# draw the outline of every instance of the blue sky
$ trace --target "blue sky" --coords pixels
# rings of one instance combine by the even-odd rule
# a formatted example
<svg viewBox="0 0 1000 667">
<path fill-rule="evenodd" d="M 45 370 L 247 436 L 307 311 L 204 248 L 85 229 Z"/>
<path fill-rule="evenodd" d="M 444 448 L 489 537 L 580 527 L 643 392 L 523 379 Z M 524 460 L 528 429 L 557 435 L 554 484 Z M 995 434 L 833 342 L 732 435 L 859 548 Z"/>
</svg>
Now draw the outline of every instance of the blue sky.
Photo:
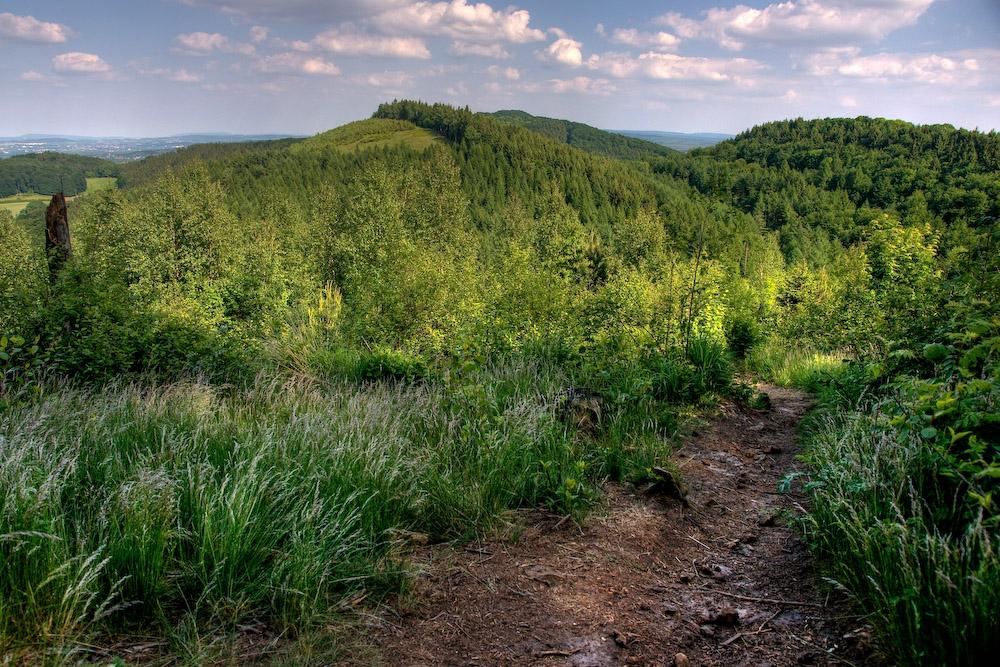
<svg viewBox="0 0 1000 667">
<path fill-rule="evenodd" d="M 605 128 L 735 132 L 768 120 L 795 117 L 874 115 L 987 129 L 1000 129 L 1000 0 L 742 0 L 671 1 L 517 0 L 514 4 L 447 0 L 1 0 L 0 17 L 0 135 L 41 132 L 102 135 L 151 136 L 193 131 L 312 133 L 370 115 L 380 101 L 403 97 L 468 105 L 477 110 L 519 108 L 534 113 L 577 120 Z"/>
</svg>

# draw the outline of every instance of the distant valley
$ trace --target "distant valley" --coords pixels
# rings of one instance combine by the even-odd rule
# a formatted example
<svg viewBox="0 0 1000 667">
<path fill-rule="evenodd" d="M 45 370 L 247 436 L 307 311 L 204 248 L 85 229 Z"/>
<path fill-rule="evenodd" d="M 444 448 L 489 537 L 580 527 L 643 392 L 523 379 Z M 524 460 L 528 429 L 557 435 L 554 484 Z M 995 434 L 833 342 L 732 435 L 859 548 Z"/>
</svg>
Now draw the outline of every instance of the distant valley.
<svg viewBox="0 0 1000 667">
<path fill-rule="evenodd" d="M 116 137 L 95 137 L 67 135 L 28 134 L 15 137 L 0 137 L 0 158 L 46 152 L 56 152 L 95 157 L 116 162 L 125 162 L 168 152 L 196 144 L 215 143 L 238 143 L 286 138 L 292 136 L 287 134 L 243 135 L 224 133 L 194 133 L 162 137 L 138 138 Z"/>
<path fill-rule="evenodd" d="M 689 133 L 662 131 L 630 130 L 609 130 L 609 131 L 629 137 L 666 146 L 675 150 L 685 152 L 695 148 L 710 147 L 728 139 L 732 139 L 735 135 L 720 133 Z"/>
</svg>

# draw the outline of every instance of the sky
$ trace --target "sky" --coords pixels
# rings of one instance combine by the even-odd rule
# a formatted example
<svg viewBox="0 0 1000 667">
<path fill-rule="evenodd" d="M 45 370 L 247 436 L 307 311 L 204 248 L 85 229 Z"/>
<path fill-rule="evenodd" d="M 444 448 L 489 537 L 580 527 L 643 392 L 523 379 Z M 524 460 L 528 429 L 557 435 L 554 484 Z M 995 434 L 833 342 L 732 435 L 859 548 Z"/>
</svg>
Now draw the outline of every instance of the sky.
<svg viewBox="0 0 1000 667">
<path fill-rule="evenodd" d="M 634 0 L 514 0 L 514 4 L 457 0 L 0 0 L 0 136 L 41 133 L 144 137 L 190 132 L 277 133 L 311 134 L 371 115 L 379 103 L 401 97 L 470 107 L 475 110 L 518 109 L 614 129 L 735 132 L 778 118 L 869 115 L 990 130 L 1000 128 L 1000 0 Z"/>
</svg>

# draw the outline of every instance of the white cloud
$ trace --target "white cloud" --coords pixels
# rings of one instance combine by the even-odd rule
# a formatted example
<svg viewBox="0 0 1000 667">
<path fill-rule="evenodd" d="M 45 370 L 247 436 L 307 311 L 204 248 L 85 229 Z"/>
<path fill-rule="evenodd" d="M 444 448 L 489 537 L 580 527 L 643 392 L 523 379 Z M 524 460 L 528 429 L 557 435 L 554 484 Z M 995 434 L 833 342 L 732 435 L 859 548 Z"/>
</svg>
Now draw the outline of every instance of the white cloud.
<svg viewBox="0 0 1000 667">
<path fill-rule="evenodd" d="M 49 77 L 37 71 L 33 70 L 29 70 L 22 73 L 19 78 L 24 81 L 38 82 L 47 80 Z"/>
<path fill-rule="evenodd" d="M 622 53 L 614 53 L 596 54 L 587 59 L 586 66 L 590 69 L 602 71 L 617 78 L 627 78 L 640 77 L 662 80 L 698 80 L 722 82 L 733 81 L 738 83 L 748 75 L 764 68 L 762 64 L 753 60 L 741 58 L 717 58 L 693 57 L 657 52 L 647 52 L 636 57 Z"/>
<path fill-rule="evenodd" d="M 180 0 L 183 4 L 214 8 L 230 14 L 245 18 L 254 17 L 265 17 L 284 20 L 319 21 L 331 22 L 357 19 L 407 4 L 409 0 Z"/>
<path fill-rule="evenodd" d="M 380 73 L 375 73 L 360 77 L 355 80 L 370 86 L 381 89 L 394 90 L 400 90 L 409 87 L 413 81 L 413 76 L 408 73 L 400 71 L 387 71 Z"/>
<path fill-rule="evenodd" d="M 98 55 L 79 52 L 70 52 L 55 56 L 52 60 L 52 65 L 54 70 L 61 73 L 72 73 L 95 74 L 107 73 L 112 70 L 111 66 Z"/>
<path fill-rule="evenodd" d="M 788 103 L 792 103 L 799 99 L 799 94 L 793 89 L 788 89 L 781 97 L 782 100 Z"/>
<path fill-rule="evenodd" d="M 383 30 L 396 33 L 444 36 L 467 41 L 507 41 L 515 43 L 525 43 L 544 39 L 544 32 L 530 26 L 530 15 L 528 11 L 514 8 L 495 10 L 488 4 L 483 2 L 471 4 L 464 0 L 452 0 L 448 2 L 414 2 L 382 12 L 372 19 L 374 24 Z"/>
<path fill-rule="evenodd" d="M 254 44 L 259 44 L 265 41 L 269 33 L 269 29 L 267 27 L 259 26 L 253 26 L 249 32 L 249 39 Z"/>
<path fill-rule="evenodd" d="M 635 29 L 624 29 L 620 28 L 613 31 L 609 38 L 611 41 L 636 47 L 673 50 L 679 46 L 681 40 L 675 35 L 662 31 L 653 33 L 640 31 Z M 603 33 L 603 29 L 598 33 Z"/>
<path fill-rule="evenodd" d="M 899 28 L 914 24 L 935 0 L 788 0 L 769 4 L 759 9 L 743 4 L 730 8 L 715 7 L 705 11 L 703 20 L 695 20 L 675 12 L 666 13 L 657 19 L 658 23 L 669 26 L 681 37 L 690 38 L 702 37 L 715 40 L 726 49 L 739 50 L 748 42 L 813 45 L 818 44 L 852 44 L 858 41 L 877 41 Z"/>
<path fill-rule="evenodd" d="M 4 11 L 0 16 L 0 38 L 4 38 L 22 41 L 48 43 L 64 43 L 69 39 L 71 32 L 67 26 L 57 23 L 41 21 L 32 16 L 20 16 Z"/>
<path fill-rule="evenodd" d="M 397 37 L 374 35 L 357 32 L 351 29 L 331 29 L 317 35 L 310 44 L 321 49 L 338 54 L 380 56 L 425 59 L 430 58 L 430 52 L 422 39 L 411 37 Z M 301 50 L 310 47 L 304 43 L 295 43 L 292 47 Z"/>
<path fill-rule="evenodd" d="M 505 50 L 502 45 L 498 43 L 488 44 L 480 44 L 461 41 L 455 41 L 452 45 L 450 51 L 453 55 L 462 56 L 475 56 L 499 59 L 505 59 L 510 57 L 510 53 Z"/>
<path fill-rule="evenodd" d="M 610 94 L 616 90 L 609 80 L 602 78 L 596 79 L 585 76 L 580 76 L 567 79 L 553 79 L 548 82 L 550 86 L 551 91 L 555 93 L 572 93 L 605 96 Z"/>
<path fill-rule="evenodd" d="M 334 64 L 318 57 L 312 57 L 306 54 L 291 52 L 287 52 L 258 58 L 254 64 L 256 70 L 266 73 L 281 73 L 315 75 L 334 76 L 340 74 L 340 69 Z"/>
<path fill-rule="evenodd" d="M 538 54 L 541 59 L 548 60 L 575 67 L 581 65 L 583 61 L 582 47 L 582 43 L 564 35 L 560 31 L 558 38 L 543 51 Z"/>
<path fill-rule="evenodd" d="M 199 73 L 192 72 L 186 69 L 152 68 L 146 67 L 139 63 L 133 63 L 129 65 L 139 74 L 145 76 L 161 78 L 174 82 L 183 83 L 197 83 L 203 81 L 203 76 Z"/>
<path fill-rule="evenodd" d="M 175 38 L 181 48 L 181 52 L 190 55 L 206 55 L 214 51 L 219 51 L 225 53 L 232 53 L 244 55 L 254 55 L 255 47 L 251 44 L 236 42 L 219 33 L 194 32 L 179 35 Z"/>
<path fill-rule="evenodd" d="M 487 68 L 487 73 L 496 78 L 504 78 L 510 81 L 518 81 L 521 77 L 521 72 L 517 68 L 511 67 L 504 68 L 494 65 Z"/>
<path fill-rule="evenodd" d="M 811 74 L 826 77 L 838 75 L 842 77 L 874 81 L 888 81 L 892 80 L 932 84 L 977 85 L 983 78 L 984 72 L 995 77 L 1000 73 L 1000 49 L 985 49 L 938 54 L 932 53 L 881 53 L 862 56 L 856 48 L 841 49 L 833 49 L 813 55 L 806 61 Z"/>
<path fill-rule="evenodd" d="M 839 98 L 839 103 L 842 107 L 849 108 L 854 108 L 858 106 L 858 102 L 854 97 L 845 95 Z"/>
</svg>

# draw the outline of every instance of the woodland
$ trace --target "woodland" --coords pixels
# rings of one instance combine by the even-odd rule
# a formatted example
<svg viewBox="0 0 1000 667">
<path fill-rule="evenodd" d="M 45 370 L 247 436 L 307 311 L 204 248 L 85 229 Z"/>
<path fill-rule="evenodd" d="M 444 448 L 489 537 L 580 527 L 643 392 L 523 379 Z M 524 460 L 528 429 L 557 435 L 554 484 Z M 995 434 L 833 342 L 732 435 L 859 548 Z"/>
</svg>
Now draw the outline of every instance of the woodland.
<svg viewBox="0 0 1000 667">
<path fill-rule="evenodd" d="M 666 469 L 685 423 L 724 401 L 764 409 L 756 380 L 808 390 L 816 405 L 801 424 L 801 465 L 781 485 L 804 492 L 809 505 L 793 519 L 828 581 L 872 625 L 877 654 L 898 664 L 983 664 L 1000 646 L 1000 224 L 1000 134 L 874 118 L 792 120 L 763 124 L 710 148 L 685 153 L 567 121 L 398 100 L 379 107 L 372 117 L 303 140 L 199 145 L 124 165 L 51 154 L 0 159 L 0 196 L 20 192 L 83 192 L 87 177 L 116 177 L 120 188 L 78 195 L 68 204 L 73 254 L 58 272 L 48 268 L 43 202 L 0 220 L 0 650 L 26 662 L 76 663 L 123 637 L 163 637 L 169 655 L 184 656 L 205 636 L 260 623 L 293 642 L 341 623 L 346 599 L 373 606 L 406 594 L 410 576 L 402 535 L 458 544 L 493 533 L 518 508 L 541 508 L 577 522 L 600 506 L 605 483 L 644 484 Z M 601 406 L 597 424 L 565 418 L 580 399 Z"/>
</svg>

